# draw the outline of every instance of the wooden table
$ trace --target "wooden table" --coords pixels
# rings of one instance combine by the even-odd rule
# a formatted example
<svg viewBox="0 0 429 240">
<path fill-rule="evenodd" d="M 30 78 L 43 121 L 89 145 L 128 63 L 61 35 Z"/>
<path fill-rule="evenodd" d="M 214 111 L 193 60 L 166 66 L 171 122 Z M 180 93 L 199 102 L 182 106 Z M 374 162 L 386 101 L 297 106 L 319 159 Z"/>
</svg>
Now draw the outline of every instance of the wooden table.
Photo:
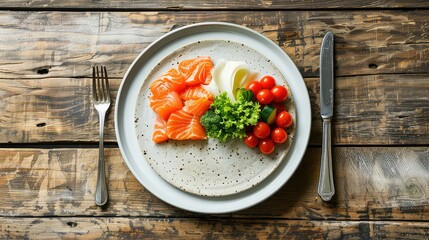
<svg viewBox="0 0 429 240">
<path fill-rule="evenodd" d="M 329 239 L 336 238 L 359 239 L 380 238 L 429 239 L 429 2 L 425 0 L 347 1 L 300 1 L 236 0 L 200 1 L 64 0 L 10 0 L 0 2 L 0 238 L 110 238 L 114 239 L 145 238 L 221 239 L 226 238 L 255 239 Z M 249 209 L 225 215 L 194 214 L 171 206 L 156 198 L 137 181 L 126 166 L 118 148 L 114 131 L 113 112 L 107 118 L 106 149 L 110 200 L 109 206 L 101 209 L 94 204 L 94 193 L 98 152 L 98 117 L 90 99 L 91 65 L 104 63 L 109 71 L 114 100 L 126 69 L 139 53 L 152 42 L 173 28 L 204 21 L 222 21 L 236 23 L 258 31 L 277 43 L 295 62 L 304 78 L 311 98 L 313 119 L 310 143 L 300 167 L 289 182 L 272 197 Z M 336 39 L 335 117 L 333 127 L 333 148 L 336 194 L 331 202 L 323 202 L 317 194 L 321 147 L 321 120 L 319 116 L 319 54 L 322 37 L 328 31 L 334 31 Z"/>
</svg>

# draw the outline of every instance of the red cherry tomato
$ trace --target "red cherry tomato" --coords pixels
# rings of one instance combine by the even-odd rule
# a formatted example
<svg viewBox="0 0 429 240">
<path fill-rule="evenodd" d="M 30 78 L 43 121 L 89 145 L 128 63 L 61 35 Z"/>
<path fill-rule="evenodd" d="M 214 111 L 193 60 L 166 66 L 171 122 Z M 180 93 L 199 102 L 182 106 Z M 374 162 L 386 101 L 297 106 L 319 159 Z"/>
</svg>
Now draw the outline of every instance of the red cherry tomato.
<svg viewBox="0 0 429 240">
<path fill-rule="evenodd" d="M 276 84 L 276 83 L 275 79 L 271 76 L 265 76 L 260 80 L 261 86 L 262 84 L 263 89 L 269 89 L 269 90 L 273 88 Z"/>
<path fill-rule="evenodd" d="M 264 122 L 258 122 L 254 127 L 253 132 L 255 136 L 261 139 L 266 138 L 270 135 L 270 132 L 271 130 L 268 124 Z"/>
<path fill-rule="evenodd" d="M 275 108 L 276 108 L 276 112 L 279 113 L 286 110 L 286 106 L 282 103 L 275 103 L 271 105 Z"/>
<path fill-rule="evenodd" d="M 278 103 L 284 102 L 287 98 L 288 97 L 288 93 L 286 88 L 282 86 L 276 86 L 271 89 L 271 93 L 273 94 L 273 102 Z"/>
<path fill-rule="evenodd" d="M 258 81 L 252 81 L 246 88 L 247 90 L 251 90 L 253 93 L 256 98 L 257 93 L 261 90 L 262 90 L 262 86 L 260 82 Z"/>
<path fill-rule="evenodd" d="M 278 114 L 277 113 L 276 120 L 276 124 L 278 127 L 285 128 L 289 127 L 292 123 L 292 118 L 290 114 L 286 111 L 283 111 Z"/>
<path fill-rule="evenodd" d="M 257 93 L 256 98 L 260 104 L 266 105 L 267 104 L 271 103 L 271 102 L 273 99 L 273 95 L 270 90 L 266 89 L 262 89 Z"/>
<path fill-rule="evenodd" d="M 287 136 L 288 136 L 286 132 L 283 128 L 277 127 L 271 133 L 271 138 L 274 142 L 279 144 L 283 143 L 287 140 Z"/>
<path fill-rule="evenodd" d="M 259 149 L 263 154 L 267 154 L 267 155 L 273 152 L 275 148 L 275 144 L 273 140 L 269 138 L 264 138 L 266 139 L 262 139 L 259 143 Z"/>
<path fill-rule="evenodd" d="M 259 142 L 258 136 L 257 138 L 254 133 L 250 133 L 247 135 L 248 136 L 244 138 L 244 142 L 248 147 L 253 148 L 257 146 Z"/>
</svg>

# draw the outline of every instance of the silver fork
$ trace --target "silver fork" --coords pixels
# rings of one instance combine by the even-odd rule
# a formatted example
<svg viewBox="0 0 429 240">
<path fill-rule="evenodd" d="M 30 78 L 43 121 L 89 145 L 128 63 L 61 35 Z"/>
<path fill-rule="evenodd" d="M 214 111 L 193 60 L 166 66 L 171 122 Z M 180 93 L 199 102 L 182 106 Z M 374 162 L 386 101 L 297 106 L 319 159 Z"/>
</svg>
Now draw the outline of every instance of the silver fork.
<svg viewBox="0 0 429 240">
<path fill-rule="evenodd" d="M 93 70 L 92 95 L 95 107 L 98 112 L 99 116 L 99 139 L 100 137 L 99 146 L 99 154 L 98 169 L 97 182 L 95 196 L 95 201 L 98 206 L 102 206 L 106 204 L 108 197 L 105 168 L 104 147 L 104 125 L 106 113 L 109 108 L 111 103 L 110 92 L 107 73 L 105 66 L 93 66 Z"/>
</svg>

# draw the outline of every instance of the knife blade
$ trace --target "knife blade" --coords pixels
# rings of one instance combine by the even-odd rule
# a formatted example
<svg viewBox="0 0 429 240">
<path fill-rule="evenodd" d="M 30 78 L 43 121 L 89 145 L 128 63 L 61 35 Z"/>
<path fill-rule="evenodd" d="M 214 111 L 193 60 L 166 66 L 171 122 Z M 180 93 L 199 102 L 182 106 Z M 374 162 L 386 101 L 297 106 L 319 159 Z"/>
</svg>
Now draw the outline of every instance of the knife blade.
<svg viewBox="0 0 429 240">
<path fill-rule="evenodd" d="M 320 111 L 323 123 L 322 140 L 322 147 L 321 164 L 318 189 L 318 193 L 324 201 L 330 201 L 335 192 L 333 177 L 331 143 L 331 122 L 333 115 L 334 85 L 334 35 L 332 32 L 328 32 L 324 37 L 322 42 L 320 56 Z"/>
<path fill-rule="evenodd" d="M 333 116 L 333 95 L 334 73 L 334 36 L 332 32 L 328 32 L 325 36 L 323 40 L 321 48 L 320 61 L 320 100 L 321 114 L 322 118 L 329 118 Z"/>
</svg>

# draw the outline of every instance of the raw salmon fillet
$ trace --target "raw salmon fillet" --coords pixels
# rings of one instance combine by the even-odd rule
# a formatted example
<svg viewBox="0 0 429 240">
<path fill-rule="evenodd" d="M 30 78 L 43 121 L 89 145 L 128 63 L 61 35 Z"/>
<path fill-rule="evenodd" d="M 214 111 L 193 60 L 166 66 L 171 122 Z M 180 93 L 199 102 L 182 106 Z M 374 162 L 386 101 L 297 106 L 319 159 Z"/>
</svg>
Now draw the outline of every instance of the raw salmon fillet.
<svg viewBox="0 0 429 240">
<path fill-rule="evenodd" d="M 167 135 L 170 139 L 177 140 L 198 140 L 207 139 L 204 129 L 200 122 L 200 118 L 197 116 L 187 112 L 183 110 L 178 110 L 170 115 L 166 125 L 167 131 Z"/>
<path fill-rule="evenodd" d="M 196 85 L 198 86 L 191 86 L 182 91 L 180 95 L 180 98 L 186 101 L 191 99 L 196 100 L 201 98 L 205 98 L 211 100 L 215 99 L 214 98 L 213 93 L 212 93 L 208 91 L 203 87 L 200 85 Z"/>
<path fill-rule="evenodd" d="M 207 139 L 204 128 L 200 122 L 200 118 L 210 107 L 214 98 L 213 92 L 204 89 L 203 84 L 209 84 L 212 79 L 211 71 L 213 67 L 210 57 L 197 57 L 197 58 L 185 60 L 179 63 L 178 68 L 173 68 L 152 82 L 149 87 L 152 94 L 149 105 L 157 114 L 154 124 L 154 130 L 152 136 L 152 140 L 156 143 L 162 143 L 169 139 L 178 140 L 196 140 Z"/>
<path fill-rule="evenodd" d="M 191 86 L 201 84 L 209 84 L 212 79 L 211 71 L 213 67 L 213 64 L 210 57 L 206 56 L 202 57 L 198 57 L 193 59 L 184 60 L 178 64 L 178 68 L 179 72 L 184 76 L 185 80 L 185 84 Z"/>
<path fill-rule="evenodd" d="M 155 119 L 154 127 L 154 131 L 152 136 L 152 140 L 156 143 L 161 143 L 166 141 L 169 139 L 167 135 L 166 121 L 164 121 L 161 117 L 157 115 Z"/>
<path fill-rule="evenodd" d="M 159 97 L 161 97 L 172 91 L 180 92 L 180 91 L 184 90 L 185 86 L 184 81 L 186 80 L 180 72 L 178 72 L 174 67 L 167 72 L 163 75 L 150 84 L 150 90 L 154 96 Z"/>
<path fill-rule="evenodd" d="M 200 117 L 201 116 L 209 109 L 211 104 L 213 101 L 206 98 L 200 98 L 196 100 L 192 99 L 190 99 L 184 102 L 184 105 L 183 110 L 187 112 Z"/>
<path fill-rule="evenodd" d="M 165 95 L 161 97 L 152 96 L 150 99 L 150 107 L 163 119 L 167 121 L 171 113 L 183 108 L 183 104 L 182 100 L 177 92 L 170 92 Z"/>
</svg>

